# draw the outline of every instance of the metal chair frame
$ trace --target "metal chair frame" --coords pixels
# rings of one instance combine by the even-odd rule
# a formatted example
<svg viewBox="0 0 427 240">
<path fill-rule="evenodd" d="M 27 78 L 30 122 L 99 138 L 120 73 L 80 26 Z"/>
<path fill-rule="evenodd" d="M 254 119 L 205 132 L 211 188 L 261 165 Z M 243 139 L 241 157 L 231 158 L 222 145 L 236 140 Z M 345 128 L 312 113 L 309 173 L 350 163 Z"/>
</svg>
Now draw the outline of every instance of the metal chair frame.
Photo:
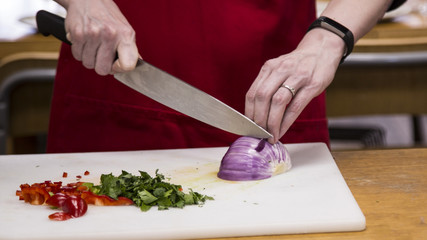
<svg viewBox="0 0 427 240">
<path fill-rule="evenodd" d="M 28 69 L 16 72 L 5 78 L 3 82 L 0 87 L 0 154 L 6 154 L 8 133 L 9 133 L 8 128 L 9 129 L 11 123 L 9 122 L 10 116 L 10 100 L 12 92 L 18 87 L 23 84 L 31 82 L 53 82 L 56 74 L 56 69 L 48 68 L 38 68 L 34 69 Z"/>
</svg>

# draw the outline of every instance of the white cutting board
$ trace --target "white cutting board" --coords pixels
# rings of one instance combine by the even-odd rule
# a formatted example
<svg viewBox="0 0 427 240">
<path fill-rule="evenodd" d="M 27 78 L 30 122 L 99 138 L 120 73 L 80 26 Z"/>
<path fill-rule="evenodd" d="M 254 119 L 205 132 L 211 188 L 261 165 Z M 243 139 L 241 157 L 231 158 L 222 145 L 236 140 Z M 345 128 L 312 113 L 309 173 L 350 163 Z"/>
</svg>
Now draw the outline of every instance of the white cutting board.
<svg viewBox="0 0 427 240">
<path fill-rule="evenodd" d="M 221 159 L 228 148 L 212 148 L 169 150 L 71 154 L 12 155 L 0 157 L 0 239 L 147 239 L 179 239 L 242 236 L 343 231 L 359 231 L 365 229 L 365 218 L 348 187 L 325 144 L 316 143 L 286 145 L 293 161 L 293 168 L 288 172 L 266 180 L 247 182 L 230 182 L 218 179 L 216 175 Z M 183 209 L 173 209 L 158 212 L 156 207 L 145 213 L 133 206 L 103 207 L 90 205 L 86 214 L 82 217 L 62 222 L 48 220 L 48 215 L 55 211 L 45 206 L 35 206 L 19 201 L 15 194 L 20 184 L 39 182 L 46 180 L 69 182 L 75 181 L 75 176 L 79 175 L 83 176 L 82 181 L 98 182 L 100 174 L 107 173 L 120 174 L 122 169 L 136 174 L 140 169 L 153 175 L 156 169 L 177 184 L 183 185 L 184 191 L 188 188 L 214 197 L 215 201 L 208 201 L 202 206 L 187 206 Z M 62 172 L 68 172 L 68 178 L 62 178 Z M 82 174 L 87 170 L 91 173 L 88 177 Z"/>
</svg>

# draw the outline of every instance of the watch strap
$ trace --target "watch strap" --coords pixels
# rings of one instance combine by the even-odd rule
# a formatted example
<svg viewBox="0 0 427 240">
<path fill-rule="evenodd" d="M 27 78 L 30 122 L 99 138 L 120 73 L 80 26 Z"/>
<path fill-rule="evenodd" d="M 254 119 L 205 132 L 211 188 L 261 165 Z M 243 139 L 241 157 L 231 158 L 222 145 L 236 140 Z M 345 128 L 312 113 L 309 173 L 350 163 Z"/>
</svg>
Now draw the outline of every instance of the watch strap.
<svg viewBox="0 0 427 240">
<path fill-rule="evenodd" d="M 354 37 L 352 32 L 347 28 L 341 24 L 327 17 L 323 16 L 321 16 L 312 23 L 308 29 L 307 32 L 315 28 L 322 28 L 334 33 L 343 39 L 344 42 L 346 46 L 346 50 L 341 60 L 341 64 L 343 62 L 348 55 L 352 52 L 354 45 Z"/>
</svg>

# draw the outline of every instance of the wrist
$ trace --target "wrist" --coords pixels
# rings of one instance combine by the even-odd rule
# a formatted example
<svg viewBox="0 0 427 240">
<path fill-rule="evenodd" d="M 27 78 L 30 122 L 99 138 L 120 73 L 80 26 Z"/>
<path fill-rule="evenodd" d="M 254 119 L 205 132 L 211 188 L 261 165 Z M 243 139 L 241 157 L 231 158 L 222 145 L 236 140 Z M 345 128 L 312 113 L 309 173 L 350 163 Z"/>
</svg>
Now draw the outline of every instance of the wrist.
<svg viewBox="0 0 427 240">
<path fill-rule="evenodd" d="M 345 45 L 345 51 L 341 60 L 341 64 L 343 62 L 348 55 L 352 52 L 354 45 L 354 37 L 352 32 L 347 28 L 341 24 L 332 19 L 329 18 L 325 16 L 321 16 L 312 23 L 307 31 L 308 32 L 309 32 L 314 29 L 319 28 L 323 29 L 335 34 L 342 39 Z"/>
<path fill-rule="evenodd" d="M 312 52 L 322 53 L 326 53 L 325 55 L 327 59 L 323 60 L 330 61 L 335 61 L 339 64 L 343 57 L 346 51 L 346 47 L 344 41 L 340 37 L 333 33 L 327 30 L 320 28 L 316 28 L 306 33 L 306 34 L 298 46 L 299 49 L 311 49 Z"/>
</svg>

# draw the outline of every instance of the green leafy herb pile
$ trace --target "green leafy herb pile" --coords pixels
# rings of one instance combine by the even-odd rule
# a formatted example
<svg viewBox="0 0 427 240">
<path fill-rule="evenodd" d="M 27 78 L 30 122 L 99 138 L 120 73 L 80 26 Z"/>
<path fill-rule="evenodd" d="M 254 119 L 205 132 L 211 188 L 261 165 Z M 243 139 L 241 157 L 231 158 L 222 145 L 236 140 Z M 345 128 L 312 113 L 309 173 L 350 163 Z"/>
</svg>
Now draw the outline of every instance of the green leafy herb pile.
<svg viewBox="0 0 427 240">
<path fill-rule="evenodd" d="M 156 170 L 156 176 L 152 177 L 147 173 L 139 170 L 140 176 L 136 176 L 122 170 L 122 173 L 117 177 L 110 173 L 101 175 L 101 185 L 95 185 L 91 184 L 87 185 L 93 193 L 100 195 L 107 195 L 114 199 L 121 197 L 125 197 L 130 199 L 143 211 L 148 211 L 153 206 L 157 205 L 159 210 L 164 210 L 173 207 L 182 208 L 186 205 L 202 204 L 207 200 L 213 200 L 213 198 L 209 196 L 203 195 L 190 189 L 188 193 L 182 192 L 182 186 L 169 183 L 164 181 L 165 177 Z"/>
</svg>

